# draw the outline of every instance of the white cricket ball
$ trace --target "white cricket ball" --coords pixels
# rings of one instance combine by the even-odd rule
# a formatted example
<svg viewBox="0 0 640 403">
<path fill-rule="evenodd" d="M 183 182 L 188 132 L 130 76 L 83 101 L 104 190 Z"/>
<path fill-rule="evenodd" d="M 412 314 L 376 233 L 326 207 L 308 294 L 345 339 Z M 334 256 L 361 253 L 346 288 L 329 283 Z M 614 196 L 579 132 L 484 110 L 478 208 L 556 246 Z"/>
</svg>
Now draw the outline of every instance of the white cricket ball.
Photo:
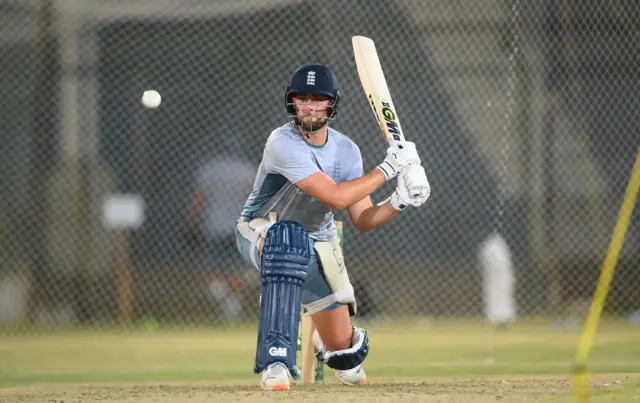
<svg viewBox="0 0 640 403">
<path fill-rule="evenodd" d="M 141 101 L 144 106 L 148 108 L 157 108 L 161 103 L 161 96 L 157 91 L 153 90 L 148 90 L 144 92 L 142 96 Z"/>
</svg>

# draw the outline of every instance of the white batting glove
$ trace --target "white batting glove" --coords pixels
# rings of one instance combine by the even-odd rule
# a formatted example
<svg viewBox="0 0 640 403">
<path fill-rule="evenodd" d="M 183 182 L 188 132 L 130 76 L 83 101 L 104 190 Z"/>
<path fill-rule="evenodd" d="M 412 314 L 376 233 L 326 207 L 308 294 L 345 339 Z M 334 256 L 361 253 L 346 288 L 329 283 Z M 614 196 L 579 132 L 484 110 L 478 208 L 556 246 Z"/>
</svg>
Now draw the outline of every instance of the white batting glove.
<svg viewBox="0 0 640 403">
<path fill-rule="evenodd" d="M 386 182 L 394 178 L 408 165 L 420 165 L 421 161 L 416 150 L 415 143 L 411 142 L 405 142 L 400 144 L 395 143 L 391 144 L 387 150 L 387 156 L 381 164 L 376 167 L 381 170 L 385 176 Z"/>
<path fill-rule="evenodd" d="M 391 203 L 394 208 L 399 211 L 403 210 L 409 205 L 416 207 L 422 206 L 430 196 L 430 186 L 424 168 L 419 165 L 409 165 L 401 173 L 398 177 L 398 181 L 396 189 L 391 198 Z"/>
</svg>

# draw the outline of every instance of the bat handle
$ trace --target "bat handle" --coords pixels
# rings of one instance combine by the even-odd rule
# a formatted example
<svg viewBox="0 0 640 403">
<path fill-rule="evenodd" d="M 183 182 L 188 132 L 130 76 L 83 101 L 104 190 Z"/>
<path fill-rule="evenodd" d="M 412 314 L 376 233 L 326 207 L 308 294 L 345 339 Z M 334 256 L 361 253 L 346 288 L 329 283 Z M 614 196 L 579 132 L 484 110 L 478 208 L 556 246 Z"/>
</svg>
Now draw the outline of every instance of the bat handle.
<svg viewBox="0 0 640 403">
<path fill-rule="evenodd" d="M 389 145 L 393 145 L 395 144 L 399 146 L 401 148 L 403 148 L 405 141 L 404 139 L 399 141 L 392 138 L 391 139 L 387 138 L 387 142 Z"/>
</svg>

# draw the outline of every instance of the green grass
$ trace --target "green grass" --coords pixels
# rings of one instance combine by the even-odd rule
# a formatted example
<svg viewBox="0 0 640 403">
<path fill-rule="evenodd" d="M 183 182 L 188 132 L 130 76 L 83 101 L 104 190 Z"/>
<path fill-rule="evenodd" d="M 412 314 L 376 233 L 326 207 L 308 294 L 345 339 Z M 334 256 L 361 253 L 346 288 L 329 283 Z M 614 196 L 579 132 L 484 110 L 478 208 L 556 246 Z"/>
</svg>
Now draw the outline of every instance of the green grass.
<svg viewBox="0 0 640 403">
<path fill-rule="evenodd" d="M 139 329 L 123 331 L 90 329 L 67 331 L 0 334 L 0 388 L 61 384 L 120 382 L 241 381 L 256 382 L 252 371 L 256 339 L 255 328 L 221 329 L 196 328 L 190 329 L 162 329 L 151 332 Z M 549 376 L 570 376 L 580 329 L 565 331 L 553 329 L 548 322 L 521 322 L 508 329 L 495 329 L 473 321 L 418 323 L 407 320 L 391 323 L 368 324 L 372 350 L 366 362 L 366 369 L 371 379 L 395 379 L 405 381 L 424 379 L 498 378 L 503 379 Z M 640 374 L 640 328 L 621 322 L 609 322 L 602 325 L 588 363 L 589 372 L 593 374 Z M 595 391 L 594 402 L 608 402 L 613 389 Z M 634 386 L 618 385 L 621 394 L 630 396 L 634 393 L 623 388 Z"/>
</svg>

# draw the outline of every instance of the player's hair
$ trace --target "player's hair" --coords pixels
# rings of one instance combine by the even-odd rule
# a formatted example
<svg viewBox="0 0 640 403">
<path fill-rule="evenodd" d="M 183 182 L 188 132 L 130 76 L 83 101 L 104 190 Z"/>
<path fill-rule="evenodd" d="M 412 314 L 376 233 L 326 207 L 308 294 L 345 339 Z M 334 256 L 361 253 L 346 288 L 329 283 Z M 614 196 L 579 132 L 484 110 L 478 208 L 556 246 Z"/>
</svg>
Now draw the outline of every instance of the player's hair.
<svg viewBox="0 0 640 403">
<path fill-rule="evenodd" d="M 302 94 L 317 95 L 323 95 L 328 97 L 333 100 L 327 109 L 328 118 L 327 123 L 335 118 L 337 114 L 340 97 L 340 93 L 337 78 L 330 68 L 324 65 L 316 63 L 300 65 L 294 72 L 286 89 L 285 98 L 285 103 L 287 114 L 293 118 L 296 114 L 295 107 L 292 100 L 293 96 Z"/>
</svg>

